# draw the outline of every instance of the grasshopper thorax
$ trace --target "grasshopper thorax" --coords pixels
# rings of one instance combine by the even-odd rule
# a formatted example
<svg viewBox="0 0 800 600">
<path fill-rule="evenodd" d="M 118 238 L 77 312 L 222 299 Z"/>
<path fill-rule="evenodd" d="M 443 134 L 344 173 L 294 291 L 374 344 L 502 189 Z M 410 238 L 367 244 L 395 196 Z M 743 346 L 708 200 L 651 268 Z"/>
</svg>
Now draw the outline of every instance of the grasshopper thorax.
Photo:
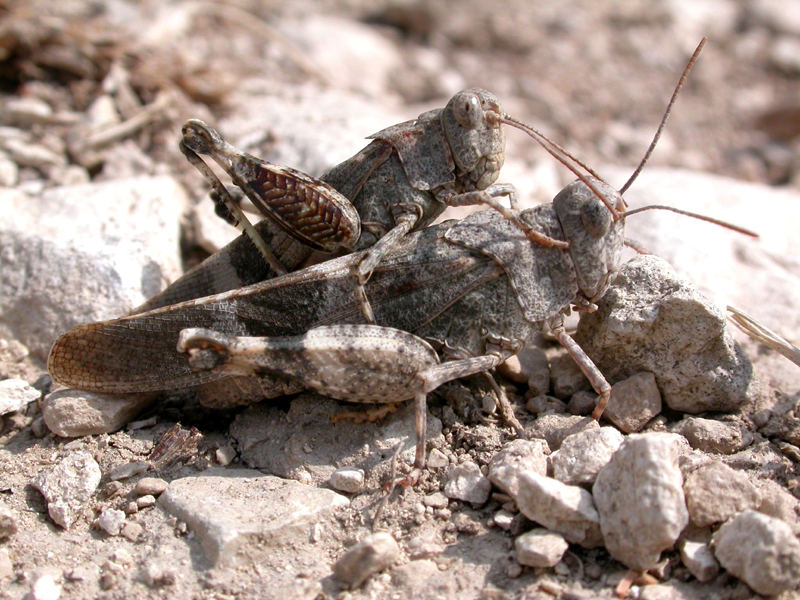
<svg viewBox="0 0 800 600">
<path fill-rule="evenodd" d="M 615 220 L 604 202 L 582 180 L 576 180 L 565 187 L 553 198 L 553 204 L 563 232 L 569 244 L 569 252 L 575 269 L 580 296 L 591 304 L 603 296 L 619 269 L 621 260 L 621 253 L 624 243 L 624 219 Z M 590 177 L 592 184 L 617 211 L 623 212 L 624 204 L 621 194 L 608 184 Z"/>
<path fill-rule="evenodd" d="M 469 191 L 477 189 L 484 189 L 496 181 L 504 161 L 505 139 L 501 120 L 502 112 L 497 99 L 492 93 L 482 89 L 474 88 L 460 91 L 452 97 L 442 112 L 441 119 L 446 139 L 451 151 L 453 160 L 457 169 L 456 184 L 460 191 Z"/>
</svg>

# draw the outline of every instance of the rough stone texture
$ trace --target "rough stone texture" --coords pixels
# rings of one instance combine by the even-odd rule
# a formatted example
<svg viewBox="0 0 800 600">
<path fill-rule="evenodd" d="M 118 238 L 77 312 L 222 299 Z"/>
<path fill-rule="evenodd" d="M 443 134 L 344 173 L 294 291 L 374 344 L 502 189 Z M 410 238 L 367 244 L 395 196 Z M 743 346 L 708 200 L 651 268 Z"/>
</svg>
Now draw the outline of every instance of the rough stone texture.
<svg viewBox="0 0 800 600">
<path fill-rule="evenodd" d="M 679 544 L 679 550 L 682 563 L 697 580 L 701 582 L 711 581 L 719 572 L 720 566 L 708 544 L 704 542 L 699 542 L 691 540 L 682 540 Z"/>
<path fill-rule="evenodd" d="M 771 596 L 792 588 L 800 584 L 800 544 L 789 526 L 782 521 L 748 509 L 721 526 L 711 539 L 716 557 L 724 568 L 744 582 L 758 593 Z"/>
<path fill-rule="evenodd" d="M 115 536 L 119 534 L 126 519 L 126 515 L 123 511 L 111 508 L 105 508 L 102 512 L 98 520 L 98 523 L 101 529 L 111 536 Z"/>
<path fill-rule="evenodd" d="M 517 495 L 519 484 L 518 480 L 520 472 L 529 471 L 543 475 L 547 475 L 547 457 L 550 452 L 549 448 L 544 440 L 538 439 L 530 440 L 516 439 L 505 445 L 502 450 L 493 457 L 489 465 L 488 477 L 491 482 L 505 492 L 513 496 Z"/>
<path fill-rule="evenodd" d="M 578 391 L 591 389 L 591 385 L 575 362 L 567 353 L 556 356 L 551 362 L 550 370 L 551 386 L 555 396 L 562 399 L 566 399 Z"/>
<path fill-rule="evenodd" d="M 526 429 L 526 433 L 529 439 L 540 438 L 546 440 L 551 450 L 557 450 L 566 437 L 580 431 L 595 429 L 600 427 L 596 420 L 589 417 L 584 417 L 573 415 L 551 414 L 546 414 L 541 416 L 530 426 Z"/>
<path fill-rule="evenodd" d="M 168 484 L 166 481 L 160 478 L 150 477 L 145 477 L 136 482 L 134 489 L 135 493 L 140 496 L 148 495 L 159 496 L 167 488 Z"/>
<path fill-rule="evenodd" d="M 3 308 L 0 322 L 39 357 L 45 358 L 56 335 L 79 324 L 120 316 L 161 290 L 166 280 L 174 279 L 180 272 L 178 223 L 186 200 L 185 192 L 174 178 L 164 177 L 139 177 L 111 182 L 53 188 L 36 198 L 15 189 L 0 189 L 0 204 L 16 218 L 3 220 L 0 230 L 0 304 Z"/>
<path fill-rule="evenodd" d="M 124 480 L 137 475 L 146 472 L 150 466 L 148 462 L 144 461 L 131 461 L 116 466 L 107 473 L 108 478 L 112 481 Z"/>
<path fill-rule="evenodd" d="M 566 404 L 560 399 L 547 395 L 537 395 L 528 399 L 526 403 L 526 409 L 530 412 L 537 415 L 541 415 L 550 413 L 561 414 L 566 412 Z"/>
<path fill-rule="evenodd" d="M 32 480 L 32 485 L 41 492 L 47 502 L 48 512 L 53 521 L 68 530 L 78 517 L 100 482 L 101 472 L 99 467 L 92 455 L 84 451 L 76 451 L 66 456 L 50 468 L 44 469 Z"/>
<path fill-rule="evenodd" d="M 487 502 L 491 488 L 491 482 L 481 471 L 479 466 L 475 462 L 468 461 L 451 467 L 448 472 L 444 486 L 444 492 L 447 497 L 479 505 Z"/>
<path fill-rule="evenodd" d="M 42 404 L 42 414 L 46 425 L 52 432 L 61 437 L 77 437 L 117 431 L 152 403 L 154 397 L 143 395 L 107 396 L 69 389 L 62 389 L 47 395 Z"/>
<path fill-rule="evenodd" d="M 593 495 L 600 517 L 600 522 L 606 547 L 613 557 L 632 569 L 645 570 L 656 564 L 662 551 L 672 546 L 688 522 L 688 516 L 682 486 L 682 478 L 678 463 L 679 454 L 684 451 L 686 442 L 676 434 L 664 433 L 648 433 L 629 436 L 605 468 L 600 471 L 593 487 Z"/>
<path fill-rule="evenodd" d="M 559 562 L 568 548 L 568 544 L 562 535 L 543 529 L 534 529 L 516 538 L 514 544 L 517 560 L 522 565 L 534 567 L 553 567 Z"/>
<path fill-rule="evenodd" d="M 757 488 L 744 473 L 737 471 L 718 461 L 712 461 L 699 467 L 687 475 L 683 486 L 691 522 L 698 527 L 702 527 L 725 521 L 734 515 L 747 509 L 755 509 L 760 503 L 761 499 Z"/>
<path fill-rule="evenodd" d="M 364 470 L 350 467 L 338 468 L 331 476 L 330 483 L 335 490 L 351 493 L 356 493 L 360 491 L 364 482 Z"/>
<path fill-rule="evenodd" d="M 542 395 L 547 393 L 550 385 L 550 370 L 548 358 L 542 349 L 532 345 L 527 345 L 517 356 L 521 367 L 521 371 L 525 376 L 526 381 L 531 394 L 536 395 Z"/>
<path fill-rule="evenodd" d="M 800 534 L 800 522 L 798 519 L 798 508 L 800 508 L 800 501 L 792 494 L 776 482 L 771 480 L 756 479 L 754 482 L 759 490 L 761 500 L 757 508 L 758 511 L 773 517 L 781 519 L 792 527 L 796 535 Z"/>
<path fill-rule="evenodd" d="M 571 396 L 566 408 L 570 414 L 582 416 L 590 415 L 596 406 L 598 396 L 594 391 L 584 390 L 580 390 Z"/>
<path fill-rule="evenodd" d="M 238 443 L 243 463 L 276 475 L 319 484 L 326 483 L 335 469 L 341 466 L 356 466 L 368 473 L 379 462 L 391 459 L 398 444 L 403 443 L 402 459 L 409 463 L 413 461 L 416 441 L 415 435 L 413 402 L 404 404 L 394 413 L 376 422 L 368 422 L 355 425 L 347 420 L 331 423 L 332 416 L 353 409 L 351 406 L 318 396 L 302 395 L 293 399 L 288 413 L 264 403 L 247 408 L 237 416 L 230 428 L 230 433 Z M 428 440 L 434 440 L 441 432 L 441 421 L 428 415 Z"/>
<path fill-rule="evenodd" d="M 208 561 L 213 564 L 236 564 L 237 552 L 253 540 L 269 540 L 273 543 L 306 543 L 312 526 L 323 515 L 349 503 L 346 498 L 330 490 L 321 489 L 263 474 L 250 469 L 211 468 L 196 476 L 173 480 L 159 498 L 159 502 L 167 511 L 188 524 L 200 543 Z"/>
<path fill-rule="evenodd" d="M 589 492 L 577 486 L 569 486 L 558 481 L 532 472 L 521 472 L 519 476 L 519 492 L 514 498 L 521 512 L 530 519 L 561 534 L 569 541 L 590 548 L 602 545 L 603 540 L 599 524 L 599 516 Z"/>
<path fill-rule="evenodd" d="M 343 556 L 339 558 L 333 566 L 334 577 L 351 588 L 357 588 L 371 575 L 394 564 L 399 557 L 400 551 L 398 544 L 390 534 L 383 532 L 379 532 L 368 536 L 347 551 Z"/>
<path fill-rule="evenodd" d="M 4 504 L 0 504 L 0 541 L 12 537 L 18 530 L 17 517 L 10 507 L 9 507 Z"/>
<path fill-rule="evenodd" d="M 32 387 L 25 380 L 10 378 L 8 379 L 0 380 L 0 416 L 10 413 L 22 410 L 31 402 L 35 401 L 41 396 L 41 392 Z"/>
<path fill-rule="evenodd" d="M 661 412 L 661 397 L 653 373 L 643 372 L 631 376 L 613 385 L 609 402 L 602 415 L 623 431 L 627 433 L 639 432 L 650 420 Z"/>
<path fill-rule="evenodd" d="M 589 429 L 571 435 L 564 439 L 559 450 L 553 453 L 550 458 L 553 469 L 553 477 L 564 483 L 574 485 L 592 484 L 600 471 L 611 459 L 623 442 L 623 436 L 614 427 L 602 427 L 598 429 Z"/>
<path fill-rule="evenodd" d="M 740 450 L 751 443 L 753 438 L 752 434 L 737 423 L 728 422 L 698 417 L 686 417 L 670 428 L 674 432 L 683 435 L 694 449 L 721 454 L 731 454 Z"/>
<path fill-rule="evenodd" d="M 654 255 L 636 257 L 624 265 L 609 291 L 599 302 L 597 312 L 582 316 L 575 339 L 610 381 L 618 381 L 640 371 L 650 371 L 654 374 L 664 402 L 674 410 L 693 413 L 708 411 L 734 411 L 746 401 L 748 389 L 753 377 L 751 365 L 741 349 L 725 331 L 725 314 L 686 281 L 679 278 L 669 264 Z"/>
</svg>

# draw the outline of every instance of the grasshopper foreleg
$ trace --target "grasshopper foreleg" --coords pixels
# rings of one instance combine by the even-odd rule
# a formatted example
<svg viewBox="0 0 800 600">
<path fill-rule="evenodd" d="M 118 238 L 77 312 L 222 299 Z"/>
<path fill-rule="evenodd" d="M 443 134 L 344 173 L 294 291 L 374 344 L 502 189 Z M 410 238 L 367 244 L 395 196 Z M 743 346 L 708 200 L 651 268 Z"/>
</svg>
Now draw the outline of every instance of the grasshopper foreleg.
<svg viewBox="0 0 800 600">
<path fill-rule="evenodd" d="M 591 417 L 599 421 L 610 398 L 611 386 L 591 359 L 585 352 L 567 333 L 564 326 L 563 318 L 560 317 L 549 325 L 555 338 L 565 349 L 581 370 L 599 396 Z"/>
</svg>

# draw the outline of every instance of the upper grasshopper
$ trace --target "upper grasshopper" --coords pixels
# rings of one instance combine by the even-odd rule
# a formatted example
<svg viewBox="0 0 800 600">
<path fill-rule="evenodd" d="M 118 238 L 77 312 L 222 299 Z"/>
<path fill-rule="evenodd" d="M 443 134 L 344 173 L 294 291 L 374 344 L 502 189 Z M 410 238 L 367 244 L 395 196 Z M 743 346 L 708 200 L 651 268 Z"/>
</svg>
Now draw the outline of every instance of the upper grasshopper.
<svg viewBox="0 0 800 600">
<path fill-rule="evenodd" d="M 290 235 L 312 249 L 336 253 L 370 248 L 354 268 L 357 296 L 366 319 L 373 323 L 375 319 L 363 286 L 381 260 L 407 232 L 429 225 L 449 206 L 484 203 L 496 209 L 542 245 L 564 247 L 564 243 L 532 230 L 519 218 L 513 186 L 495 183 L 504 161 L 504 123 L 519 127 L 523 125 L 503 113 L 496 97 L 485 89 L 466 89 L 455 94 L 443 109 L 429 110 L 415 119 L 391 126 L 369 137 L 374 140 L 354 156 L 327 171 L 318 179 L 293 169 L 273 164 L 237 150 L 208 125 L 198 120 L 190 120 L 183 127 L 180 148 L 190 162 L 197 167 L 210 183 L 218 215 L 243 228 L 276 275 L 288 271 L 259 231 L 251 225 L 239 206 L 242 192 L 263 215 L 270 217 Z M 227 172 L 239 190 L 225 188 L 201 157 L 208 155 Z M 508 210 L 497 200 L 498 196 L 508 196 L 512 207 Z"/>
<path fill-rule="evenodd" d="M 383 402 L 416 399 L 417 466 L 424 465 L 426 394 L 445 382 L 491 369 L 521 349 L 532 332 L 546 325 L 577 363 L 600 396 L 593 417 L 599 418 L 610 396 L 610 384 L 564 329 L 563 318 L 571 309 L 592 311 L 619 269 L 626 213 L 622 194 L 604 182 L 582 174 L 548 203 L 523 211 L 518 215 L 526 227 L 563 244 L 542 247 L 497 211 L 485 211 L 417 231 L 398 239 L 364 285 L 379 325 L 366 324 L 357 298 L 351 292 L 351 274 L 370 251 L 361 251 L 242 288 L 164 306 L 119 319 L 80 326 L 61 336 L 51 350 L 48 367 L 55 381 L 68 386 L 101 393 L 145 392 L 196 387 L 203 403 L 215 405 L 246 403 L 308 389 L 351 401 Z M 172 297 L 195 292 L 200 288 L 183 286 Z M 670 107 L 695 57 L 695 53 L 676 88 Z"/>
</svg>

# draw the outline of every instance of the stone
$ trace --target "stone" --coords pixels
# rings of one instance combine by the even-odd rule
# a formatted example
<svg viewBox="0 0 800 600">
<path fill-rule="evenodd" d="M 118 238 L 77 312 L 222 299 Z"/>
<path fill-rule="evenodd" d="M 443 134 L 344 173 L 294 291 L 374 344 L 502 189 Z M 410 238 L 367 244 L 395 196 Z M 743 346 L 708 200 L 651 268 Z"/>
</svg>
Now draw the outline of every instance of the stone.
<svg viewBox="0 0 800 600">
<path fill-rule="evenodd" d="M 31 592 L 30 594 L 31 600 L 57 600 L 61 597 L 62 587 L 58 582 L 54 573 L 46 572 L 35 578 L 31 586 Z"/>
<path fill-rule="evenodd" d="M 333 571 L 334 577 L 352 589 L 357 588 L 373 574 L 391 566 L 398 560 L 400 553 L 399 546 L 392 536 L 385 532 L 380 532 L 367 536 L 347 551 L 333 564 Z"/>
<path fill-rule="evenodd" d="M 571 415 L 585 416 L 590 415 L 593 411 L 596 405 L 599 396 L 593 391 L 583 390 L 579 390 L 571 396 L 569 401 L 567 404 L 567 410 Z"/>
<path fill-rule="evenodd" d="M 15 511 L 4 504 L 0 504 L 0 540 L 4 540 L 12 537 L 18 531 L 18 520 Z"/>
<path fill-rule="evenodd" d="M 131 521 L 126 521 L 122 526 L 120 533 L 120 535 L 131 542 L 136 543 L 141 541 L 145 533 L 144 528 L 141 524 Z"/>
<path fill-rule="evenodd" d="M 789 526 L 781 520 L 750 510 L 746 510 L 721 526 L 711 539 L 714 552 L 721 565 L 730 573 L 743 581 L 757 593 L 770 596 L 777 595 L 800 584 L 800 544 Z"/>
<path fill-rule="evenodd" d="M 800 501 L 786 489 L 775 481 L 770 480 L 756 479 L 754 482 L 759 490 L 761 500 L 757 508 L 759 512 L 782 520 L 792 527 L 796 535 L 800 533 L 800 521 L 798 521 L 798 509 L 800 506 Z"/>
<path fill-rule="evenodd" d="M 126 313 L 162 289 L 166 280 L 175 279 L 181 272 L 179 236 L 181 213 L 188 202 L 184 189 L 176 179 L 163 176 L 122 179 L 108 182 L 51 188 L 36 197 L 14 188 L 0 188 L 0 203 L 14 219 L 5 219 L 0 226 L 0 304 L 3 308 L 0 322 L 35 355 L 44 359 L 57 335 L 80 324 L 117 317 Z"/>
<path fill-rule="evenodd" d="M 525 377 L 530 393 L 535 396 L 547 394 L 550 386 L 550 370 L 548 358 L 544 351 L 540 348 L 531 344 L 525 346 L 521 352 L 516 355 L 520 363 L 521 372 Z"/>
<path fill-rule="evenodd" d="M 640 431 L 650 420 L 661 412 L 661 396 L 655 381 L 655 376 L 649 372 L 641 372 L 633 375 L 613 385 L 609 402 L 604 412 L 603 416 L 625 433 L 632 433 Z"/>
<path fill-rule="evenodd" d="M 689 540 L 681 540 L 679 546 L 680 557 L 683 564 L 696 579 L 701 582 L 709 582 L 719 574 L 720 566 L 708 543 Z"/>
<path fill-rule="evenodd" d="M 481 471 L 479 466 L 475 462 L 468 461 L 450 467 L 446 476 L 443 491 L 448 498 L 460 500 L 478 505 L 484 504 L 488 500 L 491 489 L 491 482 Z"/>
<path fill-rule="evenodd" d="M 751 443 L 753 438 L 752 434 L 736 423 L 698 417 L 686 417 L 670 428 L 674 432 L 683 435 L 689 442 L 692 448 L 706 452 L 721 454 L 733 454 Z"/>
<path fill-rule="evenodd" d="M 114 467 L 108 474 L 108 478 L 113 481 L 128 479 L 147 471 L 150 465 L 145 461 L 132 461 Z"/>
<path fill-rule="evenodd" d="M 609 381 L 619 381 L 641 371 L 653 372 L 664 402 L 674 410 L 692 413 L 709 411 L 734 412 L 746 402 L 753 377 L 752 366 L 740 347 L 725 330 L 726 318 L 724 312 L 712 303 L 687 281 L 680 278 L 664 260 L 651 255 L 637 257 L 625 264 L 604 297 L 598 301 L 598 311 L 583 315 L 574 338 Z"/>
<path fill-rule="evenodd" d="M 40 392 L 31 386 L 25 381 L 20 379 L 9 378 L 9 379 L 0 380 L 0 416 L 14 412 L 21 411 L 31 402 L 38 400 L 42 396 Z"/>
<path fill-rule="evenodd" d="M 141 496 L 136 500 L 135 504 L 138 510 L 139 510 L 153 506 L 157 501 L 154 495 L 147 495 Z"/>
<path fill-rule="evenodd" d="M 514 545 L 517 561 L 522 565 L 534 567 L 552 567 L 559 563 L 568 548 L 568 542 L 559 534 L 543 529 L 534 529 L 516 538 Z"/>
<path fill-rule="evenodd" d="M 158 496 L 167 488 L 168 484 L 166 481 L 160 478 L 150 477 L 145 477 L 137 481 L 133 491 L 139 496 L 148 495 Z"/>
<path fill-rule="evenodd" d="M 237 415 L 230 428 L 230 434 L 236 440 L 243 464 L 286 478 L 322 485 L 328 482 L 333 472 L 340 466 L 356 466 L 369 475 L 380 462 L 391 460 L 398 445 L 404 444 L 398 460 L 413 463 L 416 443 L 413 402 L 404 403 L 394 413 L 380 420 L 356 425 L 344 419 L 332 422 L 334 416 L 350 409 L 334 400 L 311 394 L 302 394 L 291 400 L 289 411 L 262 403 L 248 407 Z M 429 414 L 427 424 L 429 441 L 440 435 L 442 427 L 441 421 Z"/>
<path fill-rule="evenodd" d="M 558 532 L 568 541 L 589 548 L 600 546 L 603 542 L 598 514 L 590 493 L 580 487 L 566 485 L 556 480 L 533 472 L 524 471 L 519 474 L 519 490 L 514 499 L 519 509 L 525 516 L 548 529 Z"/>
<path fill-rule="evenodd" d="M 102 512 L 98 520 L 99 527 L 105 531 L 109 536 L 118 536 L 126 519 L 125 511 L 109 508 L 105 508 Z"/>
<path fill-rule="evenodd" d="M 352 467 L 342 467 L 333 472 L 330 479 L 330 484 L 335 490 L 350 493 L 358 493 L 362 489 L 364 482 L 364 470 Z"/>
<path fill-rule="evenodd" d="M 494 485 L 512 496 L 518 495 L 518 482 L 519 472 L 528 471 L 543 475 L 547 475 L 547 457 L 551 451 L 544 440 L 538 439 L 531 440 L 517 439 L 505 445 L 492 459 L 489 465 L 488 478 Z"/>
<path fill-rule="evenodd" d="M 4 582 L 6 579 L 10 578 L 13 574 L 13 564 L 10 557 L 8 548 L 4 547 L 0 549 L 0 582 Z"/>
<path fill-rule="evenodd" d="M 71 389 L 62 389 L 46 395 L 41 407 L 44 421 L 50 431 L 61 437 L 79 437 L 113 432 L 122 428 L 125 424 L 152 404 L 154 397 L 142 394 L 136 395 L 132 394 L 115 396 L 95 394 Z"/>
<path fill-rule="evenodd" d="M 69 529 L 78 518 L 99 484 L 101 477 L 101 471 L 91 454 L 85 451 L 76 451 L 67 455 L 52 467 L 44 469 L 38 473 L 31 483 L 37 489 L 41 492 L 47 502 L 48 512 L 53 521 L 65 529 Z"/>
<path fill-rule="evenodd" d="M 566 484 L 575 485 L 593 484 L 597 475 L 606 465 L 623 442 L 624 438 L 615 428 L 606 426 L 595 429 L 590 429 L 579 432 L 566 437 L 558 450 L 551 455 L 550 459 L 553 470 L 553 477 Z"/>
<path fill-rule="evenodd" d="M 597 476 L 592 490 L 606 547 L 612 556 L 630 568 L 643 571 L 652 567 L 658 562 L 661 552 L 672 547 L 689 520 L 682 485 L 682 476 L 678 464 L 679 455 L 686 450 L 686 444 L 678 434 L 664 433 L 631 434 Z"/>
<path fill-rule="evenodd" d="M 254 470 L 212 467 L 197 475 L 173 480 L 159 498 L 159 503 L 166 511 L 187 524 L 198 540 L 208 561 L 214 565 L 236 564 L 238 550 L 250 543 L 259 544 L 267 540 L 273 543 L 302 544 L 307 542 L 310 530 L 319 518 L 349 503 L 345 497 L 330 490 L 312 487 L 293 481 L 266 475 Z"/>
<path fill-rule="evenodd" d="M 761 499 L 758 490 L 745 473 L 737 471 L 718 461 L 711 461 L 700 466 L 687 475 L 683 486 L 691 522 L 699 528 L 726 521 L 736 514 L 748 509 L 755 509 L 760 503 Z"/>
<path fill-rule="evenodd" d="M 533 414 L 540 415 L 551 413 L 561 414 L 566 412 L 566 405 L 561 399 L 546 395 L 537 395 L 528 399 L 526 403 L 526 409 Z"/>
<path fill-rule="evenodd" d="M 554 395 L 560 399 L 564 399 L 568 398 L 578 391 L 591 389 L 591 385 L 575 362 L 568 354 L 564 353 L 557 356 L 551 361 L 550 370 L 551 385 Z"/>
<path fill-rule="evenodd" d="M 546 414 L 537 418 L 535 422 L 526 429 L 527 438 L 531 439 L 540 438 L 546 440 L 550 449 L 554 451 L 558 449 L 565 438 L 570 435 L 583 430 L 598 429 L 600 426 L 597 421 L 589 417 L 585 417 L 572 415 L 554 414 Z"/>
</svg>

